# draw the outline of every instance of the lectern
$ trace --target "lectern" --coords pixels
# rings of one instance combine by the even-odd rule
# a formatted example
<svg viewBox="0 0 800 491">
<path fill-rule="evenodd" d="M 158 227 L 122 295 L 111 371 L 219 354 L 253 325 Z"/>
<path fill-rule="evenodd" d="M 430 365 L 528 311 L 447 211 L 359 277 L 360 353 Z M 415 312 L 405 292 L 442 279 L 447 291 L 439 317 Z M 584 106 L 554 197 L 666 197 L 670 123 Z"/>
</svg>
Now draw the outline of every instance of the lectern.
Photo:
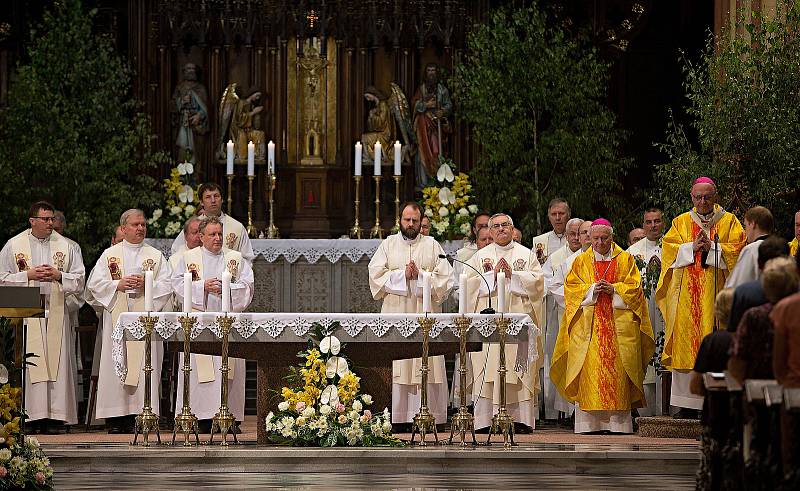
<svg viewBox="0 0 800 491">
<path fill-rule="evenodd" d="M 23 318 L 43 318 L 45 313 L 43 295 L 41 295 L 39 287 L 28 287 L 0 286 L 0 316 L 11 320 L 15 330 L 14 345 L 15 358 L 14 362 L 16 367 L 23 367 L 26 344 L 26 331 L 23 327 Z M 21 370 L 22 407 L 25 408 L 25 369 Z"/>
</svg>

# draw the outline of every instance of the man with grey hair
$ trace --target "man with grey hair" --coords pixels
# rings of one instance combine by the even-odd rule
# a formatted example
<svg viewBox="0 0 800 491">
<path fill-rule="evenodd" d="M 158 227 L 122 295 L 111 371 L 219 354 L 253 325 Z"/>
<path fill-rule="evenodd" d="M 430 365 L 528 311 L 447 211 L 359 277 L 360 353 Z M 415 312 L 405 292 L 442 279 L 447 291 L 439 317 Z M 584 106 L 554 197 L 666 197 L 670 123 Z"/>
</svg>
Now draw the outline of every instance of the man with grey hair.
<svg viewBox="0 0 800 491">
<path fill-rule="evenodd" d="M 552 227 L 552 230 L 533 238 L 533 248 L 541 266 L 545 263 L 549 255 L 562 247 L 566 244 L 566 238 L 565 234 L 567 221 L 570 219 L 571 211 L 567 201 L 558 197 L 551 200 L 548 206 L 548 218 Z"/>
<path fill-rule="evenodd" d="M 467 312 L 478 312 L 487 307 L 490 297 L 496 309 L 498 298 L 497 277 L 501 272 L 507 279 L 504 312 L 524 313 L 530 316 L 534 324 L 540 327 L 539 308 L 544 292 L 544 280 L 541 266 L 535 254 L 528 248 L 512 240 L 513 220 L 508 214 L 498 213 L 489 218 L 489 228 L 494 242 L 477 251 L 468 262 L 473 268 L 467 268 L 467 298 L 473 303 L 467 308 Z M 500 355 L 499 346 L 495 343 L 484 343 L 483 351 L 471 355 L 473 378 L 472 392 L 475 403 L 475 428 L 488 427 L 500 403 L 499 386 L 497 376 Z M 539 354 L 537 364 L 522 371 L 509 370 L 507 376 L 507 409 L 515 421 L 530 428 L 535 427 L 539 369 L 542 358 L 541 339 L 529 339 Z M 518 344 L 508 343 L 505 352 L 506 360 L 517 360 Z M 519 349 L 528 349 L 520 344 Z M 475 270 L 483 272 L 480 276 Z"/>
<path fill-rule="evenodd" d="M 146 220 L 144 212 L 138 209 L 130 209 L 122 213 L 120 220 L 124 236 L 123 241 L 105 250 L 98 260 L 87 283 L 87 287 L 95 301 L 102 306 L 103 338 L 101 350 L 96 412 L 97 418 L 105 418 L 111 432 L 123 432 L 132 429 L 133 415 L 140 413 L 144 400 L 143 364 L 145 347 L 143 341 L 127 341 L 125 346 L 128 372 L 123 382 L 116 376 L 112 355 L 112 331 L 120 314 L 127 312 L 144 312 L 144 273 L 152 270 L 154 278 L 154 311 L 161 311 L 169 300 L 172 291 L 169 279 L 171 270 L 169 264 L 158 250 L 144 243 L 146 232 Z M 153 385 L 151 391 L 153 411 L 159 413 L 161 367 L 163 356 L 163 343 L 153 341 L 152 346 Z"/>
<path fill-rule="evenodd" d="M 542 395 L 545 419 L 558 419 L 563 412 L 568 416 L 572 414 L 573 405 L 561 397 L 550 379 L 549 369 L 559 330 L 560 321 L 564 311 L 563 290 L 564 279 L 568 271 L 564 266 L 566 261 L 572 254 L 581 249 L 580 234 L 580 229 L 585 220 L 578 218 L 572 218 L 566 222 L 565 234 L 567 241 L 565 245 L 550 255 L 542 268 L 545 281 L 545 320 L 544 363 L 542 377 L 543 390 Z"/>
</svg>

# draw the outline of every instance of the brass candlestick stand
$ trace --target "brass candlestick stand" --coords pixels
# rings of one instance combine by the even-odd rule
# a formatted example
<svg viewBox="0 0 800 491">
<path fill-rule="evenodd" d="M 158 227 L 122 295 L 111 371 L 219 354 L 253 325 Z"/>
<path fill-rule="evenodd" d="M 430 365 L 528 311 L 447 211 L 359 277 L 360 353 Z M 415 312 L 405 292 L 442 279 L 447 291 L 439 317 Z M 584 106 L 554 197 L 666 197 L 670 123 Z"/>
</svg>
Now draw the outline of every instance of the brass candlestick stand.
<svg viewBox="0 0 800 491">
<path fill-rule="evenodd" d="M 376 238 L 383 239 L 383 231 L 380 225 L 380 184 L 382 175 L 377 175 L 373 177 L 375 181 L 375 224 L 370 232 L 370 238 Z"/>
<path fill-rule="evenodd" d="M 143 436 L 143 441 L 142 446 L 149 447 L 149 434 L 154 431 L 156 433 L 159 446 L 161 442 L 159 428 L 159 417 L 152 410 L 151 392 L 152 364 L 152 335 L 157 317 L 149 315 L 144 315 L 139 318 L 145 329 L 145 336 L 144 340 L 145 344 L 144 375 L 145 390 L 144 395 L 144 402 L 142 412 L 135 419 L 135 428 L 134 439 L 131 445 L 137 445 L 137 440 L 140 432 Z"/>
<path fill-rule="evenodd" d="M 228 433 L 232 434 L 235 444 L 239 443 L 236 434 L 232 429 L 235 423 L 235 419 L 228 407 L 228 382 L 229 362 L 228 358 L 229 342 L 228 338 L 234 318 L 226 314 L 217 318 L 220 327 L 222 343 L 221 358 L 221 366 L 220 370 L 222 378 L 221 383 L 221 403 L 220 408 L 213 418 L 210 438 L 208 444 L 212 444 L 215 432 L 219 431 L 222 437 L 221 446 L 228 446 L 227 437 Z"/>
<path fill-rule="evenodd" d="M 434 323 L 434 319 L 427 316 L 427 312 L 425 318 L 419 318 L 418 321 L 422 329 L 423 337 L 421 367 L 421 402 L 418 414 L 414 416 L 410 444 L 414 443 L 415 434 L 419 431 L 420 437 L 420 446 L 428 446 L 425 439 L 426 433 L 432 432 L 435 440 L 435 444 L 438 444 L 438 435 L 436 431 L 435 417 L 430 412 L 428 406 L 428 374 L 429 368 L 428 363 L 429 337 L 430 331 Z"/>
<path fill-rule="evenodd" d="M 250 238 L 257 238 L 257 231 L 252 222 L 253 198 L 253 183 L 255 176 L 248 175 L 248 217 L 247 232 Z"/>
<path fill-rule="evenodd" d="M 458 432 L 460 436 L 460 446 L 465 447 L 469 445 L 465 442 L 465 437 L 468 432 L 472 433 L 473 445 L 477 445 L 474 424 L 474 416 L 468 410 L 466 396 L 467 392 L 466 343 L 467 333 L 471 323 L 471 319 L 465 316 L 460 316 L 453 318 L 458 330 L 460 345 L 460 365 L 459 369 L 460 383 L 460 405 L 458 410 L 451 420 L 451 432 L 448 444 L 452 444 L 454 433 Z"/>
<path fill-rule="evenodd" d="M 493 417 L 488 439 L 486 444 L 490 446 L 491 436 L 495 434 L 503 434 L 504 448 L 509 448 L 514 445 L 513 437 L 514 433 L 514 422 L 512 417 L 508 414 L 506 406 L 506 382 L 505 378 L 507 370 L 505 352 L 506 338 L 509 320 L 504 318 L 503 312 L 495 321 L 500 338 L 499 346 L 500 352 L 500 362 L 498 370 L 500 385 L 500 403 L 497 414 Z"/>
<path fill-rule="evenodd" d="M 268 175 L 268 191 L 269 213 L 269 224 L 266 232 L 266 239 L 276 239 L 280 238 L 278 229 L 274 223 L 274 194 L 276 187 L 276 176 L 274 172 L 270 172 Z"/>
<path fill-rule="evenodd" d="M 227 175 L 227 214 L 230 215 L 232 214 L 232 190 L 233 174 L 229 174 L 231 175 Z"/>
<path fill-rule="evenodd" d="M 394 175 L 395 185 L 395 207 L 396 211 L 395 216 L 395 223 L 391 230 L 392 233 L 397 233 L 400 229 L 400 198 L 399 200 L 400 192 L 400 183 L 403 177 L 399 175 Z"/>
<path fill-rule="evenodd" d="M 355 217 L 354 225 L 351 229 L 349 234 L 350 238 L 357 239 L 362 239 L 362 230 L 359 223 L 360 207 L 360 188 L 362 176 L 357 175 L 354 176 L 355 184 L 355 199 L 354 203 L 355 209 L 354 213 Z"/>
<path fill-rule="evenodd" d="M 184 361 L 182 369 L 183 373 L 183 401 L 181 413 L 176 415 L 174 425 L 172 441 L 172 445 L 175 446 L 176 435 L 179 430 L 184 434 L 184 446 L 193 446 L 190 442 L 190 434 L 194 434 L 198 446 L 200 443 L 198 429 L 198 418 L 192 413 L 190 405 L 190 374 L 191 370 L 190 359 L 190 346 L 192 329 L 197 320 L 187 314 L 178 318 L 182 327 L 184 338 Z"/>
</svg>

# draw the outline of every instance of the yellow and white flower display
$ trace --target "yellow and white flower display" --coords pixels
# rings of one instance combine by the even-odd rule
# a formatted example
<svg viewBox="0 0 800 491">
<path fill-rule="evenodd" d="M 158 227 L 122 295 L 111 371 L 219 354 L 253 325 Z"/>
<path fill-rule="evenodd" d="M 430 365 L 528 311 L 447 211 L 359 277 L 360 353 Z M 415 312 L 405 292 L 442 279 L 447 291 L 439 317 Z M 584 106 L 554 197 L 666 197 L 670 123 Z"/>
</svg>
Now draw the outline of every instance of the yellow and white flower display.
<svg viewBox="0 0 800 491">
<path fill-rule="evenodd" d="M 450 160 L 442 159 L 434 183 L 422 189 L 423 197 L 421 203 L 424 213 L 431 221 L 431 235 L 438 240 L 449 240 L 459 236 L 467 236 L 470 231 L 471 221 L 478 209 L 471 194 L 472 186 L 466 173 L 454 174 L 455 164 Z"/>
</svg>

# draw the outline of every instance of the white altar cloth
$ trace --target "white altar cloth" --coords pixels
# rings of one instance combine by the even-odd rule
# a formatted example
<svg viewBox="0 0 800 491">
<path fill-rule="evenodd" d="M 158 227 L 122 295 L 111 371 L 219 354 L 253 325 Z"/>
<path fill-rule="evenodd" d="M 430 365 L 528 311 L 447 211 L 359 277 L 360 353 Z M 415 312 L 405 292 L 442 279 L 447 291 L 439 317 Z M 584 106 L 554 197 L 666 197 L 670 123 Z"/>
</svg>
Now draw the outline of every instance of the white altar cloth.
<svg viewBox="0 0 800 491">
<path fill-rule="evenodd" d="M 342 313 L 230 313 L 234 320 L 230 339 L 234 342 L 305 342 L 313 323 L 318 323 L 327 328 L 334 322 L 339 322 L 344 332 L 338 331 L 334 334 L 344 342 L 408 342 L 410 338 L 421 339 L 421 335 L 414 336 L 419 329 L 418 314 Z M 509 321 L 508 332 L 508 341 L 522 345 L 523 349 L 519 349 L 515 369 L 523 372 L 537 361 L 536 343 L 528 343 L 528 339 L 537 339 L 541 331 L 526 314 L 504 314 Z M 116 374 L 123 380 L 127 373 L 124 344 L 125 339 L 142 340 L 146 334 L 140 319 L 144 312 L 127 312 L 120 315 L 112 333 L 113 346 L 112 353 Z M 176 341 L 184 339 L 178 318 L 186 314 L 175 312 L 159 312 L 149 314 L 158 318 L 153 332 L 159 339 Z M 468 341 L 488 342 L 497 340 L 495 320 L 499 314 L 467 314 L 472 319 Z M 196 312 L 189 315 L 198 319 L 194 326 L 191 336 L 193 340 L 217 340 L 220 336 L 220 327 L 217 319 L 222 313 L 206 312 Z M 430 335 L 431 341 L 452 342 L 458 340 L 458 330 L 453 320 L 459 314 L 447 313 L 428 314 L 435 319 Z"/>
</svg>

